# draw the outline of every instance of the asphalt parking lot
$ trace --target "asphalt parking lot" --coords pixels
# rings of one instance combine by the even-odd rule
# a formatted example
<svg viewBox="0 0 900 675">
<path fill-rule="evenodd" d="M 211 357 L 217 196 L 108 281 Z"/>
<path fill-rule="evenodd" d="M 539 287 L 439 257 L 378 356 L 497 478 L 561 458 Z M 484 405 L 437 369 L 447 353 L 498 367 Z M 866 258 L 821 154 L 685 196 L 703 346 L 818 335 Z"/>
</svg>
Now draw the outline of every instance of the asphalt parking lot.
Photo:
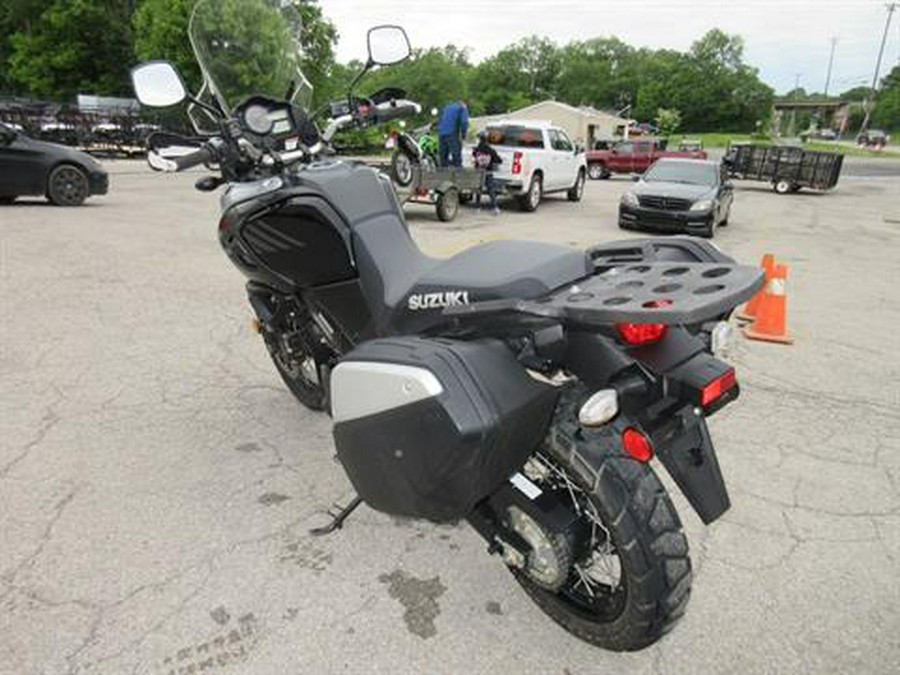
<svg viewBox="0 0 900 675">
<path fill-rule="evenodd" d="M 333 453 L 328 417 L 306 412 L 283 387 L 251 326 L 241 277 L 218 249 L 216 197 L 191 189 L 199 174 L 155 175 L 138 162 L 113 162 L 110 195 L 69 211 L 34 201 L 0 208 L 0 302 L 4 311 L 0 365 L 0 673 L 489 673 L 720 673 L 895 672 L 900 659 L 900 315 L 900 178 L 896 175 L 846 175 L 834 193 L 778 196 L 760 184 L 738 183 L 731 225 L 717 232 L 716 243 L 740 260 L 755 264 L 766 251 L 790 265 L 788 308 L 793 347 L 739 341 L 731 354 L 743 387 L 742 399 L 710 420 L 733 505 L 722 520 L 705 529 L 679 497 L 696 572 L 688 614 L 662 642 L 638 654 L 608 654 L 570 637 L 534 607 L 477 536 L 468 529 L 392 519 L 363 507 L 338 535 L 318 540 L 306 534 L 331 504 L 352 494 Z M 429 253 L 446 256 L 480 240 L 530 238 L 582 246 L 623 236 L 615 225 L 616 205 L 629 180 L 589 182 L 580 205 L 553 197 L 534 214 L 508 212 L 496 217 L 466 209 L 454 223 L 440 224 L 427 206 L 407 209 L 414 236 Z"/>
</svg>

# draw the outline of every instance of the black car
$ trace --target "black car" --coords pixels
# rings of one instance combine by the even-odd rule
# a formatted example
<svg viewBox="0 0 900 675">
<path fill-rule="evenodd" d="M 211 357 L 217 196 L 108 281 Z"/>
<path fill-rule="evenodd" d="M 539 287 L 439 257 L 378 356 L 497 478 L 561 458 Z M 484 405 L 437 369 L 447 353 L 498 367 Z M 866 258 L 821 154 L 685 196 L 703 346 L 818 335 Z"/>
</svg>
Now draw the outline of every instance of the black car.
<svg viewBox="0 0 900 675">
<path fill-rule="evenodd" d="M 87 154 L 68 147 L 30 138 L 10 126 L 0 123 L 0 204 L 14 201 L 16 197 L 30 195 L 46 196 L 53 204 L 69 206 L 80 205 L 88 196 L 105 194 L 108 189 L 108 174 L 99 162 Z"/>
<path fill-rule="evenodd" d="M 633 188 L 622 196 L 619 208 L 619 226 L 624 229 L 648 230 L 694 234 L 712 238 L 716 225 L 727 225 L 733 198 L 733 186 L 727 179 L 723 169 L 718 163 L 705 160 L 662 158 L 655 163 L 640 179 Z"/>
</svg>

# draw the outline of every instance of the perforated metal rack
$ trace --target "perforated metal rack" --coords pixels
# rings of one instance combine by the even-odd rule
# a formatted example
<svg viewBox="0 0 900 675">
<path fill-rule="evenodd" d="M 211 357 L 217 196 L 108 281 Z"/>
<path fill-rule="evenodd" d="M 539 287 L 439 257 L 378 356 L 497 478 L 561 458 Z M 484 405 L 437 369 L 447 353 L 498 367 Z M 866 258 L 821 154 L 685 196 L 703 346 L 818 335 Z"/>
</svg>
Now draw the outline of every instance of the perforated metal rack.
<svg viewBox="0 0 900 675">
<path fill-rule="evenodd" d="M 721 316 L 748 299 L 761 288 L 764 278 L 763 271 L 755 267 L 714 263 L 669 263 L 641 263 L 617 267 L 585 279 L 537 300 L 504 299 L 479 302 L 447 308 L 444 313 L 449 316 L 472 317 L 505 312 L 511 312 L 556 319 L 572 325 L 599 326 L 623 322 L 663 322 L 671 324 L 694 324 Z"/>
</svg>

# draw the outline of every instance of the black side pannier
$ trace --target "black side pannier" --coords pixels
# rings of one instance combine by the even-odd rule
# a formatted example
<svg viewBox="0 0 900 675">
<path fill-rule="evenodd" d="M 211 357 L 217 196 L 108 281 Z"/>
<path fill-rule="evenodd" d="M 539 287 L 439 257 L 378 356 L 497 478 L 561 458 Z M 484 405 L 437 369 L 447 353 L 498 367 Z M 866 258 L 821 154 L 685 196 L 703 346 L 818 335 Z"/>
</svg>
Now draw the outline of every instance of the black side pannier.
<svg viewBox="0 0 900 675">
<path fill-rule="evenodd" d="M 331 374 L 331 396 L 337 454 L 360 497 L 373 508 L 392 514 L 446 521 L 464 517 L 477 502 L 491 493 L 524 463 L 546 434 L 558 395 L 555 388 L 530 377 L 504 344 L 494 340 L 462 341 L 403 337 L 377 339 L 364 343 L 345 356 Z"/>
</svg>

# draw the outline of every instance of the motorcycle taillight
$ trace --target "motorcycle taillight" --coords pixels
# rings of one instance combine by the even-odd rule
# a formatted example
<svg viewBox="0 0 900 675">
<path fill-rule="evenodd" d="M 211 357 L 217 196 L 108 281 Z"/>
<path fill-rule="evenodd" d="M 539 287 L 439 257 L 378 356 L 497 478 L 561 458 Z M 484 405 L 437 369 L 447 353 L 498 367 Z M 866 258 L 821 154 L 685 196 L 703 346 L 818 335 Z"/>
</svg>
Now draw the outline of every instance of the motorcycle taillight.
<svg viewBox="0 0 900 675">
<path fill-rule="evenodd" d="M 649 344 L 660 340 L 664 338 L 669 327 L 663 323 L 632 323 L 626 322 L 616 324 L 616 328 L 621 338 L 628 344 L 634 346 Z"/>
</svg>

